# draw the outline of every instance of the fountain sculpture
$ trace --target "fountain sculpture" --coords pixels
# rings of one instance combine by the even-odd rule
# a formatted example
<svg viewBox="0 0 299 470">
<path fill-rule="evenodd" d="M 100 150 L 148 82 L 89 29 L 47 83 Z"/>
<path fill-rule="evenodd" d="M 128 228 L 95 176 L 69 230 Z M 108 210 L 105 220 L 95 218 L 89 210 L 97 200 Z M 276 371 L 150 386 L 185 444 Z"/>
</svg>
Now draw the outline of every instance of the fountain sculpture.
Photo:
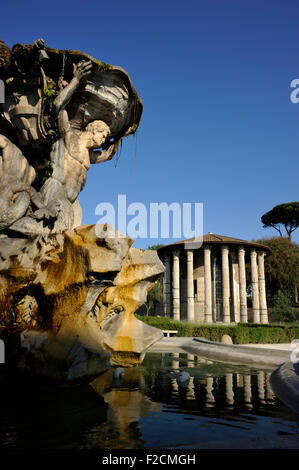
<svg viewBox="0 0 299 470">
<path fill-rule="evenodd" d="M 163 336 L 161 331 L 148 326 L 136 319 L 133 312 L 146 300 L 147 292 L 164 269 L 155 251 L 140 250 L 131 247 L 133 241 L 108 225 L 81 225 L 81 209 L 77 198 L 84 184 L 89 165 L 112 160 L 122 139 L 138 129 L 143 107 L 127 73 L 123 69 L 103 63 L 79 51 L 51 49 L 40 38 L 32 45 L 16 44 L 11 50 L 0 40 L 0 78 L 5 85 L 5 103 L 0 105 L 0 303 L 1 312 L 0 334 L 5 343 L 7 359 L 19 368 L 57 380 L 70 381 L 97 375 L 113 365 L 128 366 L 141 362 L 148 347 Z"/>
</svg>

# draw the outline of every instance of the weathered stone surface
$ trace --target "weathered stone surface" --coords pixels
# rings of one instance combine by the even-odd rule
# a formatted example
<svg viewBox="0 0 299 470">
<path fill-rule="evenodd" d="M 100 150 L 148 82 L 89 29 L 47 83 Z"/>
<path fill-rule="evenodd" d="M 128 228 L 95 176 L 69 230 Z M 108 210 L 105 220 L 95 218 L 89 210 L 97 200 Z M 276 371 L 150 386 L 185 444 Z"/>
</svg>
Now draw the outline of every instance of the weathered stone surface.
<svg viewBox="0 0 299 470">
<path fill-rule="evenodd" d="M 31 45 L 16 44 L 11 50 L 0 41 L 0 79 L 4 81 L 6 101 L 0 106 L 0 332 L 6 342 L 8 358 L 18 367 L 59 380 L 74 380 L 99 374 L 114 364 L 131 365 L 141 362 L 147 348 L 163 335 L 160 331 L 143 324 L 135 318 L 134 311 L 146 300 L 147 292 L 164 269 L 156 253 L 131 248 L 133 240 L 121 235 L 111 225 L 81 226 L 82 212 L 77 198 L 85 183 L 87 172 L 91 165 L 112 159 L 122 139 L 136 131 L 140 121 L 143 106 L 127 74 L 123 69 L 105 64 L 81 52 L 57 50 L 46 47 L 42 39 Z"/>
<path fill-rule="evenodd" d="M 110 423 L 111 428 L 117 430 L 117 441 L 122 443 L 123 447 L 127 449 L 140 448 L 143 442 L 140 438 L 140 434 L 139 430 L 134 432 L 136 423 L 142 418 L 152 414 L 161 412 L 161 404 L 153 402 L 144 392 L 145 385 L 143 376 L 139 368 L 126 368 L 120 380 L 116 382 L 113 368 L 99 377 L 92 381 L 90 385 L 99 396 L 103 396 L 104 400 L 109 406 L 107 412 L 107 417 Z M 102 444 L 100 440 L 103 433 L 101 427 L 98 432 L 94 432 L 94 446 L 96 447 Z"/>
<path fill-rule="evenodd" d="M 0 79 L 5 81 L 5 103 L 0 104 L 0 232 L 9 230 L 28 236 L 61 233 L 78 225 L 78 206 L 74 204 L 85 183 L 87 171 L 92 164 L 104 162 L 113 158 L 122 139 L 135 132 L 139 124 L 143 106 L 126 71 L 120 68 L 103 63 L 84 53 L 77 51 L 56 50 L 45 46 L 44 41 L 40 39 L 31 45 L 17 44 L 10 50 L 4 43 L 0 43 Z"/>
<path fill-rule="evenodd" d="M 298 363 L 285 362 L 271 374 L 270 382 L 275 394 L 279 397 L 278 398 L 296 413 L 299 414 L 299 376 Z"/>
<path fill-rule="evenodd" d="M 226 335 L 222 335 L 221 339 L 221 343 L 224 344 L 233 344 L 232 338 L 229 335 L 225 334 Z"/>
<path fill-rule="evenodd" d="M 38 374 L 49 376 L 58 380 L 72 380 L 95 375 L 109 368 L 111 364 L 131 365 L 141 362 L 148 347 L 162 336 L 161 331 L 148 326 L 136 319 L 134 312 L 146 299 L 147 292 L 164 269 L 156 252 L 139 250 L 131 248 L 132 240 L 117 233 L 118 238 L 112 239 L 106 235 L 110 233 L 108 225 L 97 226 L 97 235 L 94 225 L 88 225 L 60 234 L 32 239 L 19 239 L 4 238 L 0 239 L 0 254 L 1 258 L 0 281 L 1 293 L 0 300 L 2 332 L 9 346 L 8 355 L 13 356 L 17 366 Z"/>
</svg>

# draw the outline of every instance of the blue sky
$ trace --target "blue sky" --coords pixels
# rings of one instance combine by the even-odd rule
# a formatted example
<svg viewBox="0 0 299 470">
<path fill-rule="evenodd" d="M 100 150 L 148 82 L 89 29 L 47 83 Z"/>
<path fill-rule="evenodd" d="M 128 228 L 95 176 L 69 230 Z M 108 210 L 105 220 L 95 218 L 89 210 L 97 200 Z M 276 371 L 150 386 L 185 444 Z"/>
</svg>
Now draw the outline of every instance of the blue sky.
<svg viewBox="0 0 299 470">
<path fill-rule="evenodd" d="M 2 6 L 1 36 L 10 47 L 16 42 L 31 43 L 39 37 L 44 38 L 47 45 L 62 49 L 79 49 L 105 62 L 121 66 L 127 70 L 144 104 L 143 116 L 136 136 L 125 139 L 119 160 L 93 166 L 88 173 L 87 183 L 79 198 L 84 214 L 83 223 L 96 223 L 99 218 L 94 211 L 99 202 L 117 203 L 117 194 L 125 194 L 128 202 L 140 202 L 149 207 L 150 202 L 202 202 L 204 206 L 204 234 L 209 231 L 248 240 L 277 234 L 273 229 L 263 229 L 260 220 L 261 215 L 279 203 L 298 200 L 299 148 L 299 104 L 293 104 L 290 99 L 290 82 L 299 76 L 298 29 L 299 1 L 240 0 L 154 1 L 149 2 L 131 1 L 100 2 L 91 0 L 66 2 L 53 0 L 47 3 L 28 1 L 5 2 Z M 136 239 L 134 246 L 143 248 L 156 243 L 167 243 L 173 240 L 149 239 Z M 299 242 L 299 228 L 292 238 Z"/>
</svg>

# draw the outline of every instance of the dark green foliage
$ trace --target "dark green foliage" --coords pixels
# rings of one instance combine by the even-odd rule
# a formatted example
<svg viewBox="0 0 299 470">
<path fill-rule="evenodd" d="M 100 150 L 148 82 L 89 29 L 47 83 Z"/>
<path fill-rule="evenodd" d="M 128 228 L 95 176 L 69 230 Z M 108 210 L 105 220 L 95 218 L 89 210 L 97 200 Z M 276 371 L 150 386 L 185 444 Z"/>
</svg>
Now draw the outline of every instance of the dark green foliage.
<svg viewBox="0 0 299 470">
<path fill-rule="evenodd" d="M 148 293 L 147 298 L 145 305 L 147 313 L 147 316 L 150 311 L 155 309 L 155 305 L 158 304 L 162 301 L 163 295 L 163 289 L 161 277 L 156 281 L 156 283 L 155 284 Z"/>
<path fill-rule="evenodd" d="M 291 233 L 296 230 L 299 225 L 299 202 L 292 202 L 280 204 L 276 206 L 268 212 L 264 214 L 261 218 L 264 227 L 272 227 L 278 231 L 282 236 L 280 225 L 284 226 L 289 238 L 291 237 Z"/>
<path fill-rule="evenodd" d="M 299 284 L 299 244 L 292 241 L 286 237 L 274 237 L 272 238 L 268 238 L 256 240 L 255 241 L 269 247 L 272 251 L 271 255 L 265 258 L 265 273 L 266 277 L 267 299 L 268 304 L 271 308 L 274 304 L 274 299 L 280 289 L 286 296 L 292 297 L 290 298 L 296 303 L 298 295 L 297 291 Z"/>
<path fill-rule="evenodd" d="M 150 250 L 157 250 L 165 245 L 161 244 L 158 244 L 156 245 L 151 245 L 150 247 L 149 245 L 147 249 Z"/>
<path fill-rule="evenodd" d="M 293 308 L 291 300 L 290 295 L 284 293 L 283 291 L 279 290 L 277 294 L 274 297 L 274 305 L 271 314 L 271 318 L 276 321 L 296 321 L 299 316 L 299 309 Z"/>
<path fill-rule="evenodd" d="M 226 334 L 231 336 L 235 344 L 240 344 L 289 343 L 294 339 L 299 338 L 299 325 L 282 325 L 268 324 L 264 325 L 256 324 L 239 324 L 235 326 L 194 324 L 174 321 L 166 317 L 144 317 L 136 315 L 139 319 L 152 326 L 164 330 L 177 330 L 180 337 L 203 337 L 212 341 L 220 341 L 222 336 Z"/>
<path fill-rule="evenodd" d="M 85 177 L 84 181 L 82 182 L 80 191 L 82 191 L 85 186 L 87 178 Z"/>
<path fill-rule="evenodd" d="M 147 296 L 147 300 L 145 304 L 144 305 L 146 309 L 146 314 L 148 315 L 152 310 L 153 312 L 157 303 L 158 305 L 161 301 L 162 303 L 163 295 L 163 276 L 161 275 L 158 279 L 153 287 L 152 287 Z M 159 244 L 156 245 L 148 246 L 147 250 L 156 250 L 165 245 Z"/>
<path fill-rule="evenodd" d="M 45 102 L 48 106 L 50 108 L 52 107 L 55 96 L 55 92 L 52 82 L 45 87 L 43 92 L 44 96 L 44 100 Z"/>
</svg>

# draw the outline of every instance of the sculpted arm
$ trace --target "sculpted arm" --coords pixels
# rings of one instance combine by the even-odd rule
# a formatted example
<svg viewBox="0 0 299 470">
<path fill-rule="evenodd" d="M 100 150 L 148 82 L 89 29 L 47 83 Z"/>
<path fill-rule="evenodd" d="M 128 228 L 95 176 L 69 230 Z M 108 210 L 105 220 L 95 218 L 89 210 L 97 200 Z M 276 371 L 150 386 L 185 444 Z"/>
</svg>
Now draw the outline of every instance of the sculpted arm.
<svg viewBox="0 0 299 470">
<path fill-rule="evenodd" d="M 91 73 L 93 65 L 91 61 L 81 61 L 78 65 L 74 73 L 74 76 L 70 83 L 59 93 L 54 102 L 58 114 L 66 105 L 67 105 L 73 94 L 79 85 L 81 80 Z"/>
<path fill-rule="evenodd" d="M 90 162 L 93 164 L 97 163 L 101 163 L 112 159 L 118 149 L 119 143 L 117 142 L 118 143 L 114 143 L 105 151 L 98 151 L 90 150 Z"/>
</svg>

